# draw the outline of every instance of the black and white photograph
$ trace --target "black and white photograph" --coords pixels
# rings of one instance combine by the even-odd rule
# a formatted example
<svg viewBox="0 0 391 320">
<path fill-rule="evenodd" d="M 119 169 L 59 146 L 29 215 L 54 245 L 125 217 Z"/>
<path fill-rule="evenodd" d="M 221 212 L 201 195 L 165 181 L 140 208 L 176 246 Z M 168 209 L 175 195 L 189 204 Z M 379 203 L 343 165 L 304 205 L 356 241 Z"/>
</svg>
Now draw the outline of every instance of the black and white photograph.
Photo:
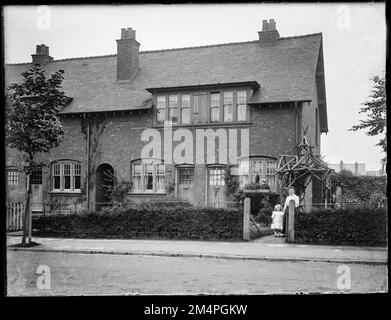
<svg viewBox="0 0 391 320">
<path fill-rule="evenodd" d="M 89 296 L 126 296 L 343 295 L 388 293 L 388 242 L 386 108 L 386 49 L 387 27 L 384 2 L 340 3 L 306 3 L 137 4 L 2 5 L 3 31 L 4 161 L 3 218 L 5 225 L 5 296 L 10 297 Z M 140 305 L 145 316 L 189 317 L 193 315 L 246 315 L 252 307 L 241 301 L 236 303 L 177 305 Z"/>
</svg>

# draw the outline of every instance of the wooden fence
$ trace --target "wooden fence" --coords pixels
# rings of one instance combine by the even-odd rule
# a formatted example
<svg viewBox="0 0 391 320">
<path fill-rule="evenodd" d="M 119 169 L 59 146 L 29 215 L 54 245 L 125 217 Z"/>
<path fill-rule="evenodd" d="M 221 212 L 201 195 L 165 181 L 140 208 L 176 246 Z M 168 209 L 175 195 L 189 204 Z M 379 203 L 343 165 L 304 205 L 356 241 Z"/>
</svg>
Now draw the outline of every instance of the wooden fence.
<svg viewBox="0 0 391 320">
<path fill-rule="evenodd" d="M 24 207 L 23 203 L 7 203 L 6 206 L 6 231 L 19 231 L 23 229 L 23 219 Z"/>
</svg>

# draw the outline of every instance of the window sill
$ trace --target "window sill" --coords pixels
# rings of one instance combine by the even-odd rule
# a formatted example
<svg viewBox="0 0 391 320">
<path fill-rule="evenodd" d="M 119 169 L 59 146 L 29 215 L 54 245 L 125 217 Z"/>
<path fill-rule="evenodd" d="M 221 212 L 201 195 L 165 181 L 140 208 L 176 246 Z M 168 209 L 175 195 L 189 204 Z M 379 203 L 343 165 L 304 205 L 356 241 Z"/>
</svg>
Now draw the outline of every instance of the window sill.
<svg viewBox="0 0 391 320">
<path fill-rule="evenodd" d="M 49 194 L 82 194 L 82 192 L 80 191 L 62 191 L 58 190 L 60 191 L 49 191 Z"/>
<path fill-rule="evenodd" d="M 148 195 L 146 196 L 153 195 L 166 195 L 166 192 L 129 192 L 129 195 Z"/>
</svg>

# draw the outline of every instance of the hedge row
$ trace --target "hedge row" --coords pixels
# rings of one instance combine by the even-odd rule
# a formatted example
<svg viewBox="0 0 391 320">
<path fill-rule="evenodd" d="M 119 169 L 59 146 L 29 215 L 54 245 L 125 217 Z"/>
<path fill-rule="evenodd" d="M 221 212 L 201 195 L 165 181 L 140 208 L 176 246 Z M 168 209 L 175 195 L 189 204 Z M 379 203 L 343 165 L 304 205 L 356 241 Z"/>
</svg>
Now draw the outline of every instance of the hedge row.
<svg viewBox="0 0 391 320">
<path fill-rule="evenodd" d="M 358 208 L 356 209 L 341 209 L 319 210 L 308 213 L 298 212 L 295 216 L 295 241 L 301 243 L 325 244 L 336 245 L 351 245 L 374 246 L 385 246 L 387 241 L 387 214 L 385 208 L 378 208 L 374 209 L 364 208 Z"/>
<path fill-rule="evenodd" d="M 155 204 L 124 208 L 115 208 L 105 209 L 100 212 L 94 213 L 89 212 L 85 213 L 66 215 L 51 215 L 38 217 L 33 223 L 34 234 L 38 236 L 56 236 L 82 238 L 154 238 L 179 239 L 238 240 L 242 239 L 243 218 L 242 212 L 236 209 L 226 209 L 198 208 L 190 206 L 171 206 Z"/>
</svg>

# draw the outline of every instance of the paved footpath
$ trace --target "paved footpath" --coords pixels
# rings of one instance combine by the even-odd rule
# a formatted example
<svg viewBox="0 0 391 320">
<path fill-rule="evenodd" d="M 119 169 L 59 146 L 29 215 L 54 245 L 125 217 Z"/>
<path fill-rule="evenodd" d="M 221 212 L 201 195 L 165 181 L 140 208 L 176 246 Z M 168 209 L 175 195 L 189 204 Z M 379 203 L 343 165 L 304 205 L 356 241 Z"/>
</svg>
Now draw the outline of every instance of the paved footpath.
<svg viewBox="0 0 391 320">
<path fill-rule="evenodd" d="M 22 248 L 8 247 L 8 250 L 23 251 L 84 253 L 101 254 L 132 255 L 191 257 L 237 259 L 283 261 L 306 261 L 340 263 L 387 264 L 388 253 L 386 248 L 372 247 L 332 246 L 290 244 L 283 242 L 283 239 L 263 238 L 249 242 L 209 241 L 158 240 L 126 240 L 104 239 L 81 239 L 47 238 L 33 237 L 33 241 L 39 243 L 39 246 L 28 248 Z M 7 235 L 7 246 L 21 242 L 21 237 L 15 235 Z"/>
</svg>

